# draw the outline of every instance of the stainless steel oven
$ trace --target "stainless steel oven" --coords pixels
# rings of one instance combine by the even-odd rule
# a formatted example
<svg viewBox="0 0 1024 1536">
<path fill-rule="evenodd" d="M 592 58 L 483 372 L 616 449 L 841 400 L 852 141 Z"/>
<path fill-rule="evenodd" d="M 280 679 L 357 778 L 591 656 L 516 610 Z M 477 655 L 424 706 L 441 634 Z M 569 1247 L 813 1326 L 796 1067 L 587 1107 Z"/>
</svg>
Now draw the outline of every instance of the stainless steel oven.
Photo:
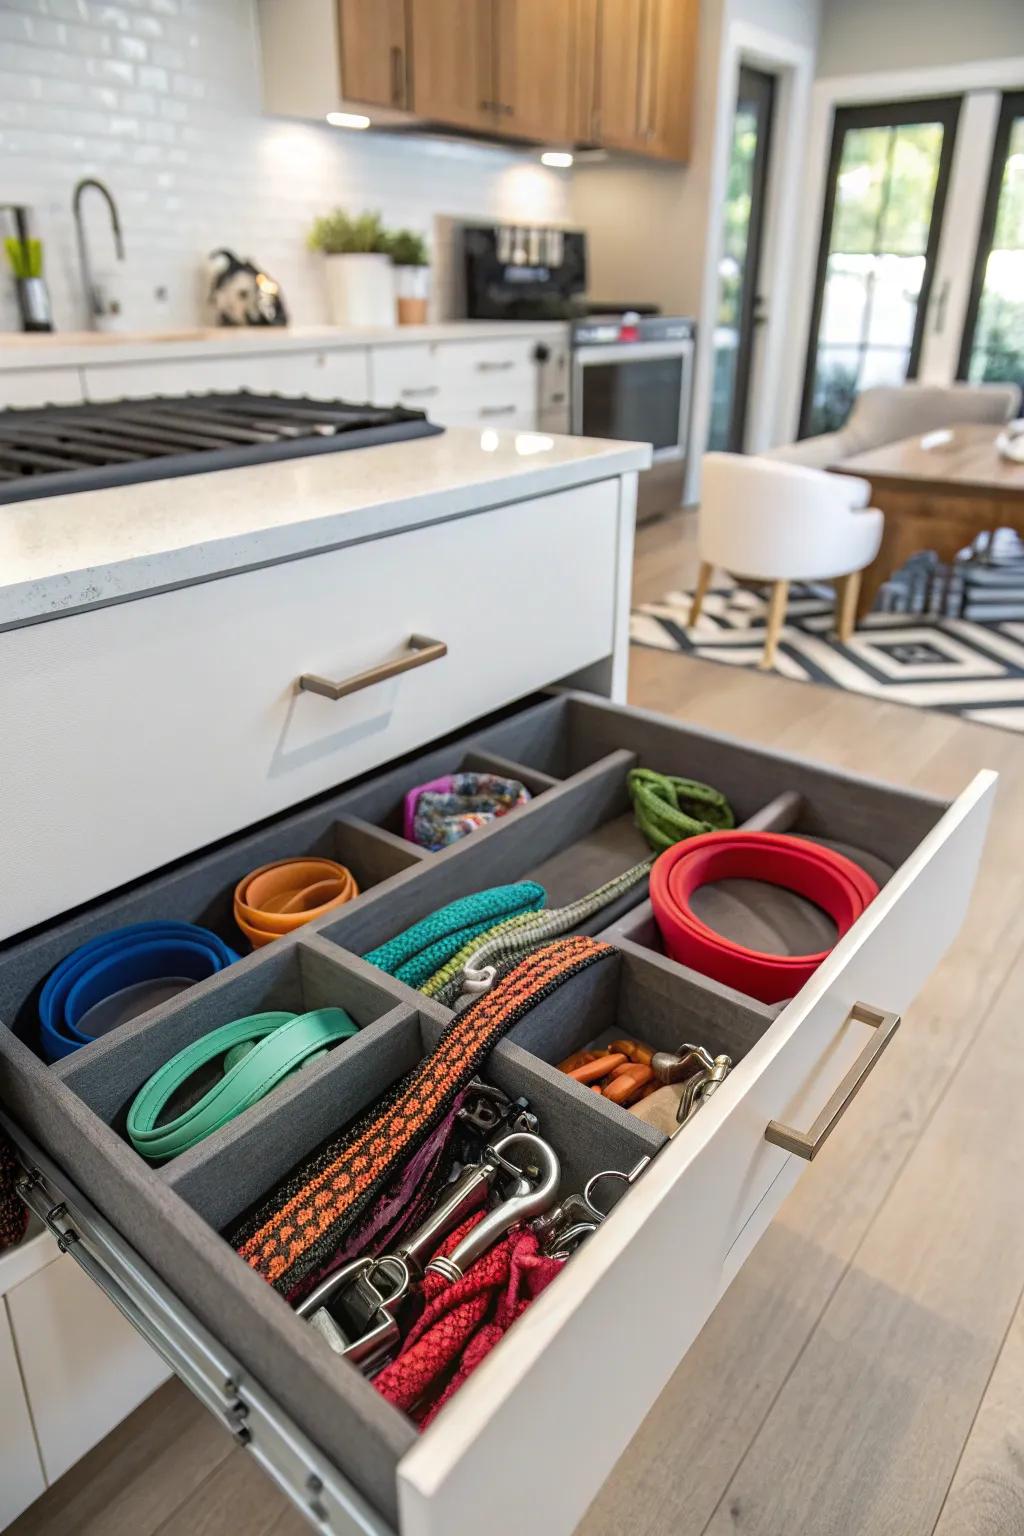
<svg viewBox="0 0 1024 1536">
<path fill-rule="evenodd" d="M 571 422 L 573 434 L 615 439 L 649 441 L 654 449 L 654 467 L 641 476 L 638 515 L 642 518 L 657 515 L 681 504 L 689 444 L 695 325 L 691 319 L 679 317 L 643 317 L 628 313 L 593 317 L 574 323 L 572 330 Z"/>
</svg>

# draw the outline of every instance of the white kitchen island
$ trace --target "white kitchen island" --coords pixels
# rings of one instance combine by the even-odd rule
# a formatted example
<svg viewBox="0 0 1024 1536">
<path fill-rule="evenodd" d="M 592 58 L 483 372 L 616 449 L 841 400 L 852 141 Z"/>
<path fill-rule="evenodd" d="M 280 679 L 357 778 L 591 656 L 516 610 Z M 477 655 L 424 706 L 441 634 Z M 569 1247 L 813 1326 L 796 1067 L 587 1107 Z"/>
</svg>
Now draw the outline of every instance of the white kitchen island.
<svg viewBox="0 0 1024 1536">
<path fill-rule="evenodd" d="M 557 678 L 575 676 L 596 692 L 624 696 L 636 474 L 650 462 L 647 446 L 458 427 L 433 438 L 0 506 L 0 698 L 5 727 L 0 743 L 0 848 L 5 868 L 19 875 L 0 887 L 0 937 L 7 938 L 379 765 Z M 0 1527 L 112 1428 L 165 1374 L 162 1364 L 45 1233 L 0 1257 L 0 1397 L 10 1469 L 0 1460 Z M 445 643 L 440 660 L 333 701 L 300 688 L 304 673 L 340 679 L 402 656 L 415 634 Z"/>
</svg>

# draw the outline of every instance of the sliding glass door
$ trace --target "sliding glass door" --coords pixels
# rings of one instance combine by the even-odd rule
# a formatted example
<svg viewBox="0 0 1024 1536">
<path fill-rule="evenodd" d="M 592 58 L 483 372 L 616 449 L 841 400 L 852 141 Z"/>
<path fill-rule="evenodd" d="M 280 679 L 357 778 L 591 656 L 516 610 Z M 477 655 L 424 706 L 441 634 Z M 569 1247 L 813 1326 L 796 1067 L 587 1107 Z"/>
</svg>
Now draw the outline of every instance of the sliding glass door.
<svg viewBox="0 0 1024 1536">
<path fill-rule="evenodd" d="M 958 370 L 958 377 L 976 382 L 987 381 L 1014 382 L 1024 386 L 1024 92 L 1004 96 L 998 126 Z"/>
<path fill-rule="evenodd" d="M 959 98 L 838 109 L 835 115 L 801 413 L 801 437 L 838 429 L 845 421 L 858 392 L 874 384 L 899 384 L 916 373 L 959 111 Z"/>
</svg>

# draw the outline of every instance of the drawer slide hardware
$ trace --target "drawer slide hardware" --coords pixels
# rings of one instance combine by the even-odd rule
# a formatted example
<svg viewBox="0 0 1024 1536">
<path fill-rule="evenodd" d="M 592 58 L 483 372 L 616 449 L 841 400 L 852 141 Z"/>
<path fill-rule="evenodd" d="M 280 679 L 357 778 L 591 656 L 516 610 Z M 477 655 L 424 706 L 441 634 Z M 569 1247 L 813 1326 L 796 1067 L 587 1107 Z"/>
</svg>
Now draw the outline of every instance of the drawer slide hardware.
<svg viewBox="0 0 1024 1536">
<path fill-rule="evenodd" d="M 335 701 L 414 669 L 441 659 L 447 654 L 447 646 L 445 642 L 414 634 L 410 638 L 404 655 L 343 679 L 336 681 L 314 674 L 302 674 L 298 680 L 298 690 L 315 693 Z"/>
<path fill-rule="evenodd" d="M 870 1025 L 876 1033 L 830 1098 L 808 1131 L 803 1132 L 774 1120 L 770 1121 L 764 1135 L 767 1141 L 809 1161 L 816 1156 L 888 1046 L 901 1022 L 899 1014 L 856 1003 L 846 1018 Z"/>
<path fill-rule="evenodd" d="M 394 1532 L 266 1394 L 234 1357 L 224 1350 L 95 1209 L 14 1123 L 0 1112 L 0 1125 L 12 1138 L 26 1172 L 15 1184 L 20 1198 L 48 1228 L 59 1243 L 213 1415 L 247 1449 L 314 1529 L 335 1536 L 394 1536 Z"/>
</svg>

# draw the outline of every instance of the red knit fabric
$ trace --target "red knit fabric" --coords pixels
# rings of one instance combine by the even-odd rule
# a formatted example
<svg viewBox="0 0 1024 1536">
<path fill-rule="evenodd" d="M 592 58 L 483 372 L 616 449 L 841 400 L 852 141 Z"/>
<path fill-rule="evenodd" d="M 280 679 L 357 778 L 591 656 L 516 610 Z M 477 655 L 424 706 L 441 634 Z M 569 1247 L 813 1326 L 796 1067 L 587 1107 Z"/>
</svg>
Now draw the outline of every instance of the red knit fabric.
<svg viewBox="0 0 1024 1536">
<path fill-rule="evenodd" d="M 507 1236 L 478 1259 L 460 1281 L 450 1282 L 440 1275 L 427 1273 L 421 1290 L 427 1305 L 406 1339 L 397 1358 L 375 1378 L 374 1385 L 383 1396 L 425 1428 L 521 1314 L 558 1274 L 564 1262 L 540 1255 L 536 1235 L 522 1229 Z M 483 1216 L 483 1211 L 475 1213 L 440 1246 L 437 1252 L 448 1255 Z"/>
</svg>

